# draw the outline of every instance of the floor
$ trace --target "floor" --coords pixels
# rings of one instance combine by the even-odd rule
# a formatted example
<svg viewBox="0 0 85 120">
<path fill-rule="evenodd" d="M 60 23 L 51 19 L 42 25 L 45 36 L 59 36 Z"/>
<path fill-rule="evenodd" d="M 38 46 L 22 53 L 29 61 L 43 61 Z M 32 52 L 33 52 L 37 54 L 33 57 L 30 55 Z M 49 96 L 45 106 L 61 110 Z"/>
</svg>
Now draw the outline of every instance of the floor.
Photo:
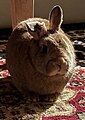
<svg viewBox="0 0 85 120">
<path fill-rule="evenodd" d="M 85 36 L 85 25 L 84 23 L 82 24 L 78 24 L 62 25 L 62 27 L 63 29 L 71 40 L 73 45 L 74 45 L 76 56 L 77 65 L 83 66 L 81 67 L 77 68 L 75 73 L 72 79 L 67 85 L 67 89 L 62 93 L 60 99 L 59 100 L 63 102 L 59 102 L 59 101 L 54 104 L 52 102 L 50 103 L 48 102 L 44 104 L 43 103 L 41 104 L 37 102 L 29 101 L 27 101 L 32 99 L 25 100 L 17 90 L 12 83 L 12 81 L 8 72 L 6 69 L 5 62 L 2 58 L 6 58 L 6 46 L 10 35 L 12 30 L 11 28 L 7 29 L 0 30 L 0 120 L 37 120 L 41 119 L 42 116 L 43 118 L 43 120 L 58 120 L 56 119 L 63 120 L 85 120 L 85 81 L 84 83 L 85 77 Z M 42 100 L 42 97 L 40 97 L 40 100 Z M 46 100 L 48 100 L 48 97 L 46 97 Z M 60 115 L 60 113 L 64 115 L 65 116 Z M 70 115 L 71 118 L 69 118 L 69 113 Z M 45 101 L 45 96 L 43 98 Z M 73 114 L 73 110 L 74 112 L 76 114 Z M 53 116 L 56 114 L 58 116 Z M 53 117 L 48 117 L 49 115 Z M 46 110 L 44 113 L 43 110 Z M 46 115 L 44 118 L 43 115 Z M 76 112 L 75 110 L 76 107 Z M 77 97 L 74 97 L 75 96 Z M 67 103 L 69 104 L 66 104 Z"/>
</svg>

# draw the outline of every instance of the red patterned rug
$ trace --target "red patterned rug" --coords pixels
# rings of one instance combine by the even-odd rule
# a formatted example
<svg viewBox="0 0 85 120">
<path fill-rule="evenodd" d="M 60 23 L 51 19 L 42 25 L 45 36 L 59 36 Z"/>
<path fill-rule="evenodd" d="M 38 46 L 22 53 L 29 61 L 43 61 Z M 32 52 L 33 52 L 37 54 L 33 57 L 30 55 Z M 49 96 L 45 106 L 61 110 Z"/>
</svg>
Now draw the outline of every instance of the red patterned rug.
<svg viewBox="0 0 85 120">
<path fill-rule="evenodd" d="M 6 61 L 1 56 L 0 59 L 0 120 L 85 120 L 85 67 L 76 66 L 74 74 L 72 78 L 67 84 L 67 85 L 59 97 L 54 101 L 53 100 L 54 98 L 52 97 L 49 102 L 49 100 L 45 100 L 46 99 L 40 96 L 38 100 L 36 102 L 35 97 L 33 101 L 31 101 L 31 98 L 26 99 L 22 97 L 22 96 L 12 83 L 12 80 L 10 75 L 7 69 L 6 68 Z M 45 101 L 43 103 L 42 100 L 44 100 Z"/>
<path fill-rule="evenodd" d="M 6 54 L 6 47 L 8 36 L 10 35 L 11 31 L 12 30 L 0 30 L 0 120 L 85 120 L 85 24 L 79 25 L 80 24 L 76 25 L 69 25 L 65 26 L 66 32 L 68 34 L 72 41 L 75 49 L 75 51 L 77 58 L 77 64 L 79 67 L 77 66 L 75 69 L 74 75 L 73 76 L 71 80 L 70 80 L 65 88 L 61 94 L 57 99 L 56 96 L 51 96 L 50 100 L 49 97 L 50 96 L 33 96 L 31 93 L 28 98 L 28 99 L 22 97 L 22 96 L 12 83 L 12 79 L 6 67 L 6 62 L 5 58 Z M 71 28 L 72 26 L 72 30 Z"/>
</svg>

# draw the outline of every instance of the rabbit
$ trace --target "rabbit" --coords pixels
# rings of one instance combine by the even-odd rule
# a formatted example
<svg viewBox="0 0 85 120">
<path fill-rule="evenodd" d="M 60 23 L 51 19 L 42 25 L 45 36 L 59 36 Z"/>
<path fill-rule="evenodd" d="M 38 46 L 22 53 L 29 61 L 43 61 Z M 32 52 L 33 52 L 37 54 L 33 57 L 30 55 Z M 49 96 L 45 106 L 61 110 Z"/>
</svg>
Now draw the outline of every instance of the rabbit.
<svg viewBox="0 0 85 120">
<path fill-rule="evenodd" d="M 47 19 L 39 18 L 30 18 L 26 20 L 20 22 L 13 30 L 9 38 L 7 46 L 7 52 L 6 57 L 7 67 L 9 71 L 12 78 L 13 83 L 19 91 L 23 94 L 29 95 L 28 94 L 28 92 L 32 92 L 36 93 L 40 95 L 46 95 L 50 94 L 61 93 L 66 85 L 67 83 L 70 79 L 73 73 L 75 66 L 75 57 L 74 48 L 70 40 L 61 28 L 61 26 L 63 19 L 63 12 L 62 8 L 58 5 L 57 5 L 52 8 L 52 9 L 49 14 L 49 17 L 47 21 Z"/>
</svg>

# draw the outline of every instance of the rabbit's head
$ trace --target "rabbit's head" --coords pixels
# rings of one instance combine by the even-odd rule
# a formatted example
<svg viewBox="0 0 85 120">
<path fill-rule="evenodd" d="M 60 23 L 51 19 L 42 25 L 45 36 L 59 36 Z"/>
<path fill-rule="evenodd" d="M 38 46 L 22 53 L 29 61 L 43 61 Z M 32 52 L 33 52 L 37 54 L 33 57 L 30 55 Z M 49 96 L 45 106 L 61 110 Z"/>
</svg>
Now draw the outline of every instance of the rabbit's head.
<svg viewBox="0 0 85 120">
<path fill-rule="evenodd" d="M 30 34 L 32 35 L 33 39 L 31 39 L 30 44 L 29 54 L 33 67 L 39 72 L 45 75 L 49 76 L 53 76 L 57 74 L 64 75 L 68 70 L 70 66 L 70 62 L 72 58 L 71 57 L 72 52 L 71 49 L 73 49 L 72 45 L 71 45 L 69 40 L 65 35 L 64 33 L 60 28 L 62 21 L 63 17 L 63 13 L 61 7 L 59 6 L 54 6 L 49 15 L 49 21 L 45 21 L 44 23 L 44 19 L 38 21 L 35 19 L 34 21 L 30 21 L 26 23 L 27 28 Z"/>
</svg>

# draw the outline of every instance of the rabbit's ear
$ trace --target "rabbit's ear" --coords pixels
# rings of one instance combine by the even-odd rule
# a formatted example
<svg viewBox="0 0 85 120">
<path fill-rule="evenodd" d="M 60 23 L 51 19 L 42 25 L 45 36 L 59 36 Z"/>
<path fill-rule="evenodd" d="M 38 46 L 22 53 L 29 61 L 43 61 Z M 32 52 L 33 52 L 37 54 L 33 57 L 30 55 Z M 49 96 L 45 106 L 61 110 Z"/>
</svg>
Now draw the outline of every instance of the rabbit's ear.
<svg viewBox="0 0 85 120">
<path fill-rule="evenodd" d="M 46 34 L 47 30 L 45 25 L 44 22 L 40 23 L 41 22 L 35 22 L 37 21 L 33 22 L 30 22 L 26 23 L 27 28 L 29 33 L 36 39 L 38 39 Z"/>
<path fill-rule="evenodd" d="M 57 5 L 58 6 L 54 6 L 51 11 L 49 15 L 49 30 L 53 31 L 54 32 L 56 31 L 54 30 L 59 30 L 59 28 L 61 25 L 63 18 L 63 12 L 61 7 Z"/>
</svg>

